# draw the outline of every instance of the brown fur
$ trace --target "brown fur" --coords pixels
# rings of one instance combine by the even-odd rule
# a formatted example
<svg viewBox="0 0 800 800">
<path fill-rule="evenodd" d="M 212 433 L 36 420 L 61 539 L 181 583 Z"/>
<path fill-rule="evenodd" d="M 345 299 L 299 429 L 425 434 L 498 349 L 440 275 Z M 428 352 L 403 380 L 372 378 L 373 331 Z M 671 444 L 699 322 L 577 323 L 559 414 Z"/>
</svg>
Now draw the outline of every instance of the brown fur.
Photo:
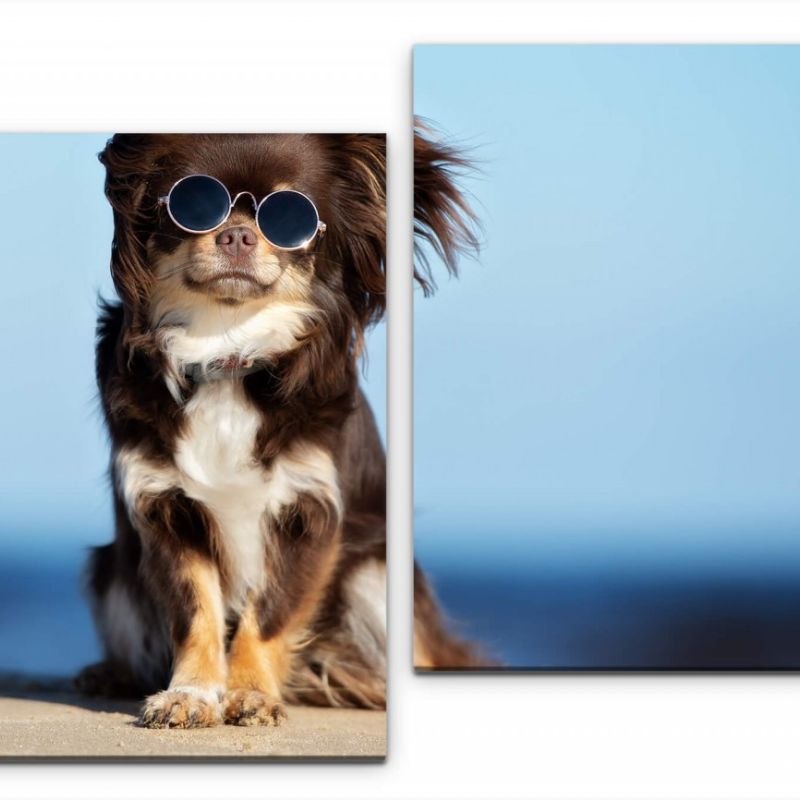
<svg viewBox="0 0 800 800">
<path fill-rule="evenodd" d="M 173 681 L 179 685 L 194 685 L 204 689 L 225 683 L 225 621 L 222 612 L 222 602 L 218 570 L 210 560 L 190 557 L 178 569 L 186 575 L 185 579 L 192 588 L 195 599 L 195 610 L 185 636 L 175 636 L 176 645 L 173 664 Z"/>
<path fill-rule="evenodd" d="M 250 725 L 255 719 L 262 724 L 279 724 L 284 714 L 280 703 L 283 693 L 283 687 L 290 676 L 293 656 L 292 635 L 289 631 L 279 634 L 273 639 L 264 639 L 261 634 L 258 617 L 251 605 L 241 617 L 236 633 L 231 643 L 229 657 L 228 691 L 223 715 L 226 721 L 235 724 Z"/>
<path fill-rule="evenodd" d="M 456 274 L 459 254 L 478 251 L 479 245 L 476 230 L 478 220 L 459 186 L 459 177 L 471 169 L 471 163 L 457 146 L 443 141 L 428 124 L 416 118 L 414 144 L 414 190 L 415 278 L 427 296 L 436 288 L 428 256 L 421 245 L 427 244 L 442 261 L 451 274 Z"/>
</svg>

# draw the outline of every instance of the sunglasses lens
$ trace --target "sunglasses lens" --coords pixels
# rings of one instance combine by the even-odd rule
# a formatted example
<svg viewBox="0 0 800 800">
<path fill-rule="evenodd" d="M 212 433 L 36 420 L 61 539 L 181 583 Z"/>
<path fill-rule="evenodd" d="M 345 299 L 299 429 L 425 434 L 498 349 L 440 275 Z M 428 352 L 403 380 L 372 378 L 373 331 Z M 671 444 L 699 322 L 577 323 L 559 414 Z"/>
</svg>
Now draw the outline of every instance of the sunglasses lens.
<svg viewBox="0 0 800 800">
<path fill-rule="evenodd" d="M 200 232 L 210 231 L 222 223 L 226 218 L 230 209 L 230 198 L 227 191 L 223 185 L 211 177 L 199 175 L 194 175 L 184 179 L 174 186 L 169 196 L 169 209 L 175 223 L 191 231 Z"/>
<path fill-rule="evenodd" d="M 308 198 L 298 192 L 290 191 L 278 191 L 267 197 L 260 205 L 257 222 L 262 232 L 269 242 L 278 247 L 286 249 L 298 248 L 311 240 L 316 233 L 319 219 L 315 207 Z"/>
</svg>

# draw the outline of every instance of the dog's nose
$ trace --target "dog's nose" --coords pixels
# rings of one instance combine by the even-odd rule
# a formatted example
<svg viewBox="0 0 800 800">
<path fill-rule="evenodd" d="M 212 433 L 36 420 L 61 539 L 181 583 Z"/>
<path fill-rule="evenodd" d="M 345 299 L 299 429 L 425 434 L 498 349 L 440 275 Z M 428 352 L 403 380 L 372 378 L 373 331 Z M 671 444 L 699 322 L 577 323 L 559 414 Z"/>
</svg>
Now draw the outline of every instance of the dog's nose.
<svg viewBox="0 0 800 800">
<path fill-rule="evenodd" d="M 253 230 L 246 226 L 237 226 L 228 228 L 219 233 L 216 239 L 216 243 L 225 254 L 234 258 L 240 258 L 246 256 L 255 249 L 258 242 L 257 236 Z"/>
</svg>

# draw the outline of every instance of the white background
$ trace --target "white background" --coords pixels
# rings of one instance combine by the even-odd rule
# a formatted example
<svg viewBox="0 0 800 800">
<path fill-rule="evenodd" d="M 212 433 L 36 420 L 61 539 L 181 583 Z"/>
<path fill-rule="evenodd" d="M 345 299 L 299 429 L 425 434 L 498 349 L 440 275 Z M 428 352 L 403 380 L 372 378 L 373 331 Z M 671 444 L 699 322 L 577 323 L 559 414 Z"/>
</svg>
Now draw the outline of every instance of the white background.
<svg viewBox="0 0 800 800">
<path fill-rule="evenodd" d="M 641 2 L 338 2 L 183 3 L 10 3 L 0 6 L 0 123 L 6 130 L 72 130 L 387 131 L 390 138 L 390 573 L 390 673 L 389 754 L 387 764 L 133 765 L 2 765 L 0 783 L 3 797 L 138 797 L 144 796 L 385 798 L 562 797 L 800 797 L 800 680 L 793 676 L 506 676 L 414 677 L 410 668 L 411 591 L 410 370 L 411 357 L 410 220 L 411 198 L 410 99 L 411 45 L 417 42 L 788 42 L 800 40 L 800 9 L 793 3 Z M 42 213 L 46 221 L 46 188 L 42 186 Z"/>
</svg>

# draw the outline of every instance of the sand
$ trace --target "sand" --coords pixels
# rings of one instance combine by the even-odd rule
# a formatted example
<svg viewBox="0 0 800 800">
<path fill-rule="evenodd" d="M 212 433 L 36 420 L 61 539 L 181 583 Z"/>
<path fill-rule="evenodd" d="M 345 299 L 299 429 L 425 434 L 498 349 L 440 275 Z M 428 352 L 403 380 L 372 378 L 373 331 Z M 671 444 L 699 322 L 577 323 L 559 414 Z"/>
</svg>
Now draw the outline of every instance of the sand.
<svg viewBox="0 0 800 800">
<path fill-rule="evenodd" d="M 151 759 L 172 758 L 319 758 L 342 757 L 373 760 L 383 758 L 386 746 L 386 712 L 342 709 L 288 707 L 289 719 L 278 728 L 219 726 L 213 728 L 184 730 L 149 730 L 136 725 L 137 702 L 93 699 L 72 692 L 65 681 L 48 682 L 0 679 L 0 759 L 24 760 L 29 757 L 44 757 L 50 759 L 75 758 Z"/>
</svg>

